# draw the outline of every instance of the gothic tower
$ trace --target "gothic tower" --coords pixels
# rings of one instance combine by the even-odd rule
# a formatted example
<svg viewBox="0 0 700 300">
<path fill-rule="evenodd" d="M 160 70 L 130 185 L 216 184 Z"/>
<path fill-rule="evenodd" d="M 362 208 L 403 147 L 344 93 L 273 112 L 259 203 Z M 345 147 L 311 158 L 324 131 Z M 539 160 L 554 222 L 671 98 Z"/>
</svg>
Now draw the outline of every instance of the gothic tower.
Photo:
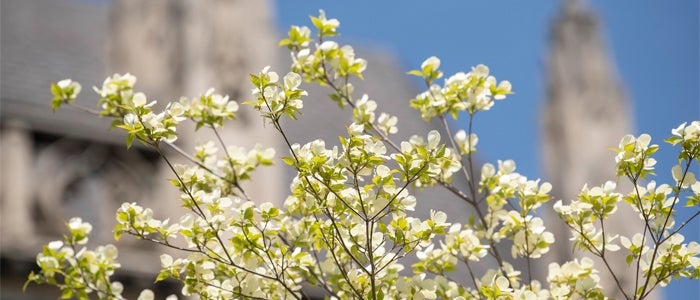
<svg viewBox="0 0 700 300">
<path fill-rule="evenodd" d="M 611 62 L 601 37 L 597 18 L 577 0 L 567 0 L 564 5 L 562 12 L 552 27 L 548 60 L 547 100 L 543 112 L 544 157 L 548 178 L 556 189 L 557 196 L 569 197 L 576 195 L 585 182 L 595 185 L 602 184 L 604 179 L 614 177 L 614 164 L 612 152 L 606 149 L 616 145 L 623 135 L 629 133 L 631 128 L 628 113 L 628 104 L 623 92 L 614 66 Z"/>
<path fill-rule="evenodd" d="M 615 178 L 614 152 L 608 149 L 616 147 L 623 135 L 631 133 L 630 109 L 613 63 L 610 59 L 599 26 L 599 19 L 579 0 L 568 0 L 563 3 L 561 12 L 552 25 L 550 36 L 550 51 L 547 57 L 547 97 L 542 114 L 543 157 L 547 180 L 552 183 L 554 200 L 562 199 L 565 203 L 575 198 L 586 182 L 590 188 Z M 635 213 L 630 210 L 620 209 L 605 228 L 615 228 L 618 234 L 630 236 L 642 226 Z M 557 243 L 558 248 L 552 250 L 550 259 L 562 263 L 580 255 L 564 243 Z M 567 241 L 570 236 L 569 229 L 550 211 L 550 225 L 558 241 Z M 601 283 L 613 298 L 622 297 L 609 274 L 604 268 L 600 268 Z M 613 270 L 620 274 L 630 273 L 624 271 L 627 267 L 623 255 L 611 256 Z M 634 277 L 620 278 L 626 290 L 634 290 Z M 632 187 L 621 178 L 618 183 L 618 192 L 625 194 Z M 596 260 L 599 267 L 602 262 Z"/>
</svg>

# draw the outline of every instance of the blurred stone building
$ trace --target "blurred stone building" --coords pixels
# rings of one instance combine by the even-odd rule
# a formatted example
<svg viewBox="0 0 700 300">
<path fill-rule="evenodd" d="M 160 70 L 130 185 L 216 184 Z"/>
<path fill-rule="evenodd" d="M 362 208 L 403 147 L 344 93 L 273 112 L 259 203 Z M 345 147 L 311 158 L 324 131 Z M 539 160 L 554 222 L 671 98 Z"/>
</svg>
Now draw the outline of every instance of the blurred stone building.
<svg viewBox="0 0 700 300">
<path fill-rule="evenodd" d="M 172 176 L 156 154 L 140 146 L 126 152 L 121 131 L 109 130 L 109 121 L 69 108 L 51 112 L 49 84 L 67 77 L 84 84 L 78 103 L 94 108 L 97 96 L 91 92 L 91 86 L 100 86 L 103 79 L 114 72 L 130 72 L 138 77 L 136 89 L 163 103 L 178 99 L 180 96 L 194 97 L 213 87 L 237 100 L 248 100 L 250 86 L 246 75 L 268 65 L 283 73 L 290 66 L 287 49 L 276 49 L 279 34 L 272 29 L 272 8 L 268 1 L 115 0 L 114 3 L 104 4 L 79 0 L 3 0 L 1 6 L 0 260 L 2 273 L 0 291 L 2 299 L 56 299 L 56 290 L 34 285 L 22 295 L 21 288 L 43 243 L 59 238 L 64 231 L 64 221 L 79 215 L 94 225 L 93 244 L 114 243 L 111 234 L 115 210 L 121 203 L 136 201 L 160 214 L 175 216 L 182 213 L 176 190 L 164 179 Z M 572 129 L 566 120 L 578 119 L 578 115 L 567 115 L 566 107 L 599 98 L 602 95 L 589 92 L 609 72 L 607 56 L 601 43 L 586 46 L 596 54 L 594 64 L 584 63 L 576 52 L 576 43 L 565 40 L 578 35 L 593 37 L 585 42 L 597 41 L 596 17 L 571 14 L 566 9 L 553 29 L 550 78 L 568 82 L 553 82 L 552 85 L 582 87 L 575 99 L 550 89 L 551 109 L 545 113 L 546 159 L 558 198 L 570 198 L 585 181 L 611 177 L 608 173 L 591 173 L 585 162 L 580 167 L 570 159 L 582 150 L 580 142 L 587 142 L 585 149 L 604 149 L 617 143 L 618 131 L 609 131 L 610 126 L 626 133 L 629 125 L 623 117 L 618 125 L 601 125 L 600 127 L 580 127 L 592 121 L 611 122 L 609 110 L 624 111 L 624 101 L 617 86 L 605 87 L 620 99 L 584 108 L 591 112 Z M 370 61 L 365 81 L 356 82 L 357 94 L 366 93 L 380 104 L 380 109 L 401 117 L 399 139 L 406 139 L 410 134 L 425 134 L 433 127 L 418 121 L 418 114 L 406 105 L 418 90 L 408 82 L 399 64 L 386 53 L 357 49 L 360 56 Z M 345 134 L 350 111 L 338 111 L 336 104 L 327 99 L 328 90 L 310 86 L 300 122 L 288 122 L 289 135 L 293 142 L 305 143 L 318 137 L 337 144 L 337 135 Z M 135 291 L 148 287 L 153 279 L 152 274 L 159 267 L 158 253 L 150 244 L 124 238 L 118 244 L 123 271 L 117 279 Z M 278 157 L 287 153 L 273 127 L 264 128 L 256 113 L 243 105 L 239 120 L 230 124 L 222 135 L 227 143 L 251 147 L 257 144 L 277 147 Z M 255 172 L 253 181 L 244 188 L 256 201 L 283 202 L 287 194 L 292 171 L 280 165 Z M 445 191 L 430 194 L 430 201 L 418 201 L 418 211 L 425 217 L 431 207 L 451 212 L 451 217 L 464 216 L 470 210 Z M 209 140 L 206 130 L 195 134 L 192 128 L 180 128 L 179 147 L 190 151 L 196 143 Z M 175 287 L 167 284 L 156 287 L 160 298 Z M 586 159 L 610 161 L 610 156 L 592 154 Z M 582 128 L 592 129 L 587 140 L 580 138 Z M 610 137 L 600 138 L 596 131 L 607 131 Z M 581 61 L 580 66 L 566 63 L 572 58 Z"/>
<path fill-rule="evenodd" d="M 34 260 L 42 245 L 49 241 L 59 239 L 65 232 L 65 223 L 70 217 L 79 216 L 93 224 L 92 243 L 99 244 L 114 242 L 110 232 L 114 224 L 114 213 L 122 202 L 140 200 L 146 205 L 169 211 L 172 207 L 158 198 L 176 194 L 162 180 L 167 174 L 154 153 L 139 147 L 133 151 L 125 151 L 123 134 L 109 130 L 109 121 L 77 110 L 63 109 L 53 113 L 47 104 L 51 97 L 47 87 L 58 79 L 69 77 L 84 84 L 84 93 L 91 94 L 91 86 L 100 86 L 109 69 L 104 58 L 108 12 L 104 5 L 80 1 L 57 0 L 19 1 L 10 0 L 1 2 L 1 68 L 0 179 L 0 208 L 1 234 L 0 253 L 2 277 L 0 289 L 1 299 L 56 299 L 57 290 L 35 285 L 24 295 L 21 288 L 30 270 L 34 268 Z M 122 265 L 130 273 L 125 277 L 120 275 L 126 284 L 138 288 L 144 288 L 152 282 L 152 271 L 160 265 L 149 246 L 125 239 L 117 243 L 122 250 Z M 82 97 L 77 102 L 88 107 L 95 107 L 96 97 Z"/>
<path fill-rule="evenodd" d="M 53 288 L 34 285 L 23 295 L 21 288 L 43 243 L 62 237 L 65 220 L 78 215 L 94 225 L 91 243 L 96 244 L 113 243 L 111 229 L 114 224 L 114 213 L 121 203 L 136 201 L 162 215 L 182 215 L 176 191 L 165 179 L 172 176 L 157 155 L 142 147 L 126 151 L 122 132 L 109 130 L 109 121 L 71 108 L 51 112 L 49 84 L 67 77 L 82 83 L 83 89 L 77 103 L 94 108 L 98 96 L 91 92 L 91 86 L 101 86 L 102 79 L 115 72 L 130 72 L 138 78 L 136 89 L 163 103 L 183 96 L 194 97 L 213 87 L 239 101 L 247 100 L 251 89 L 247 75 L 269 65 L 280 72 L 288 70 L 290 62 L 287 50 L 277 48 L 278 33 L 272 30 L 271 10 L 269 1 L 201 1 L 163 0 L 143 1 L 119 0 L 109 5 L 75 0 L 2 1 L 2 114 L 0 146 L 2 150 L 2 183 L 0 191 L 2 230 L 0 253 L 2 260 L 2 299 L 54 299 L 57 294 Z M 390 55 L 379 52 L 363 53 L 370 63 L 365 81 L 356 83 L 358 92 L 367 93 L 380 102 L 384 111 L 418 121 L 419 115 L 405 104 L 418 90 L 404 79 L 404 73 Z M 302 121 L 285 124 L 292 142 L 304 143 L 320 137 L 335 145 L 338 135 L 345 134 L 350 111 L 338 111 L 336 104 L 327 99 L 328 90 L 310 86 Z M 117 278 L 130 290 L 135 291 L 148 287 L 159 265 L 158 252 L 151 245 L 125 237 L 118 244 L 123 269 Z M 263 128 L 258 113 L 243 105 L 238 120 L 228 125 L 222 135 L 228 144 L 252 147 L 256 144 L 276 147 L 279 156 L 288 153 L 273 127 Z M 280 165 L 270 168 L 263 168 L 255 173 L 254 180 L 244 187 L 254 200 L 281 204 L 287 194 L 292 171 Z M 424 216 L 435 203 L 446 211 L 468 211 L 461 203 L 452 200 L 446 192 L 431 193 L 431 203 L 421 204 Z M 194 134 L 193 128 L 180 128 L 178 146 L 191 151 L 195 144 L 214 138 L 206 129 Z M 399 137 L 405 139 L 411 134 L 426 134 L 431 127 L 421 122 L 403 122 Z M 174 287 L 167 285 L 156 287 L 163 295 Z"/>
<path fill-rule="evenodd" d="M 552 195 L 556 201 L 563 198 L 565 205 L 569 199 L 575 199 L 585 183 L 591 188 L 616 179 L 614 152 L 608 149 L 617 145 L 623 136 L 632 132 L 632 121 L 628 112 L 631 111 L 614 64 L 610 59 L 597 16 L 580 0 L 566 0 L 550 29 L 550 49 L 547 57 L 547 98 L 541 115 L 543 146 L 543 160 L 545 164 L 546 178 L 553 186 Z M 632 236 L 645 226 L 636 213 L 628 206 L 620 206 L 615 215 L 606 221 L 606 234 Z M 625 254 L 621 252 L 607 253 L 608 264 L 619 275 L 617 279 L 626 291 L 634 291 L 635 278 L 625 261 Z M 582 255 L 580 251 L 572 249 L 570 244 L 562 243 L 551 251 L 545 260 L 563 262 Z M 615 279 L 601 267 L 603 262 L 593 259 L 600 270 L 600 282 L 612 298 L 625 298 L 615 284 Z M 548 212 L 550 221 L 548 227 L 559 241 L 568 241 L 571 236 L 570 230 L 564 226 L 550 207 Z M 618 192 L 625 194 L 632 190 L 632 185 L 622 177 L 617 183 Z M 539 274 L 546 274 L 548 263 L 541 263 Z M 655 292 L 650 299 L 658 297 Z"/>
</svg>

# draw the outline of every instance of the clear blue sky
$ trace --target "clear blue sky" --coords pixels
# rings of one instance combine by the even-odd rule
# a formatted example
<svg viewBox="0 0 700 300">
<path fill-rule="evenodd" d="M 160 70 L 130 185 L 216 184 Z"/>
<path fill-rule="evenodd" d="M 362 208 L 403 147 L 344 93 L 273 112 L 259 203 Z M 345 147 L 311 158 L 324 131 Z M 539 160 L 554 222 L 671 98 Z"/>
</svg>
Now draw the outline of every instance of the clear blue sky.
<svg viewBox="0 0 700 300">
<path fill-rule="evenodd" d="M 515 159 L 520 172 L 530 177 L 542 177 L 538 144 L 538 119 L 545 89 L 544 74 L 544 58 L 547 52 L 547 37 L 549 25 L 561 3 L 552 0 L 528 1 L 300 1 L 276 0 L 277 29 L 284 33 L 291 24 L 309 25 L 308 16 L 317 14 L 318 9 L 323 8 L 329 17 L 340 19 L 342 39 L 359 47 L 358 43 L 386 49 L 397 55 L 405 70 L 415 68 L 430 55 L 441 57 L 443 70 L 448 75 L 481 63 L 488 65 L 497 78 L 511 80 L 517 94 L 496 105 L 491 112 L 479 116 L 475 124 L 480 137 L 479 150 L 485 160 L 492 162 L 498 159 Z M 597 1 L 586 1 L 600 16 L 608 48 L 634 109 L 636 134 L 649 133 L 662 148 L 658 156 L 658 170 L 669 170 L 675 162 L 675 152 L 661 141 L 670 135 L 670 130 L 683 122 L 700 119 L 699 50 L 698 1 Z M 700 297 L 700 282 L 685 281 L 680 283 L 675 282 L 664 291 L 667 299 Z M 700 220 L 695 220 L 686 235 L 688 239 L 700 240 Z M 488 137 L 504 130 L 510 134 L 508 141 Z M 668 181 L 671 175 L 659 172 L 660 181 Z M 684 216 L 691 212 L 685 209 Z"/>
</svg>

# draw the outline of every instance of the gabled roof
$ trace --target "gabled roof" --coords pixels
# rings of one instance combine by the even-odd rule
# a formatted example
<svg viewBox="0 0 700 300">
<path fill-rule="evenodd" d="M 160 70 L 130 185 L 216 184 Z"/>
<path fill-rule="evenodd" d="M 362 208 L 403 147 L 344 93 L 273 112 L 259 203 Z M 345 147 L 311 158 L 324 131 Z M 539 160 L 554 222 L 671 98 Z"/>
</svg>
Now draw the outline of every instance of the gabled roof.
<svg viewBox="0 0 700 300">
<path fill-rule="evenodd" d="M 81 82 L 83 86 L 83 90 L 77 102 L 95 108 L 96 95 L 92 90 L 93 85 L 100 86 L 106 72 L 105 47 L 108 18 L 108 7 L 104 4 L 74 0 L 3 0 L 0 7 L 1 14 L 0 19 L 0 83 L 1 115 L 3 120 L 18 119 L 37 130 L 70 135 L 84 138 L 111 139 L 117 136 L 116 133 L 105 135 L 108 122 L 82 112 L 69 109 L 65 109 L 52 113 L 50 106 L 50 83 L 66 78 Z"/>
</svg>

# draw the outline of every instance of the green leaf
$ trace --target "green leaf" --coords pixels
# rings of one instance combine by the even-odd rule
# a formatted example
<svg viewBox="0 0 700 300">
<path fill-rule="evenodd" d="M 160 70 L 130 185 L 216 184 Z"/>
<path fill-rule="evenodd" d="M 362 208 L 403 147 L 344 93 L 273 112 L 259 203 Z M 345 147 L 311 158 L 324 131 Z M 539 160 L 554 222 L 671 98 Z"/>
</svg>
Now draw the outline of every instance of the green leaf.
<svg viewBox="0 0 700 300">
<path fill-rule="evenodd" d="M 254 211 L 252 207 L 250 207 L 246 209 L 244 213 L 244 218 L 248 220 L 252 220 L 254 216 Z"/>
<path fill-rule="evenodd" d="M 134 139 L 136 135 L 132 133 L 128 133 L 126 137 L 126 145 L 127 149 L 130 149 L 133 143 Z"/>
<path fill-rule="evenodd" d="M 681 141 L 683 139 L 677 136 L 672 136 L 666 139 L 665 138 L 665 142 L 671 144 L 671 145 L 675 145 Z"/>
<path fill-rule="evenodd" d="M 116 225 L 115 228 L 114 233 L 114 237 L 115 241 L 119 241 L 120 238 L 123 234 L 123 230 L 122 232 L 121 228 L 117 228 L 117 227 L 121 227 L 120 225 Z"/>
<path fill-rule="evenodd" d="M 53 111 L 56 111 L 63 103 L 63 102 L 62 98 L 58 97 L 54 97 L 52 101 L 52 102 L 51 106 Z"/>
<path fill-rule="evenodd" d="M 291 157 L 283 157 L 282 159 L 287 165 L 294 166 L 295 162 L 295 160 Z"/>
<path fill-rule="evenodd" d="M 321 30 L 323 26 L 323 22 L 318 18 L 313 16 L 310 16 L 312 23 L 317 29 Z"/>
<path fill-rule="evenodd" d="M 454 120 L 458 120 L 458 118 L 459 114 L 457 110 L 450 110 L 450 114 L 451 116 Z"/>
<path fill-rule="evenodd" d="M 255 87 L 259 87 L 260 85 L 260 78 L 257 76 L 253 74 L 249 74 L 249 78 L 251 82 Z"/>
<path fill-rule="evenodd" d="M 120 125 L 123 124 L 122 120 L 120 119 L 116 119 L 112 121 L 110 125 L 110 129 L 116 128 Z"/>
<path fill-rule="evenodd" d="M 73 295 L 72 289 L 68 288 L 66 288 L 62 290 L 61 299 L 71 299 Z"/>
<path fill-rule="evenodd" d="M 157 277 L 154 282 L 159 282 L 164 280 L 170 277 L 170 270 L 166 269 L 164 269 L 160 271 Z"/>
<path fill-rule="evenodd" d="M 61 98 L 61 92 L 62 92 L 60 87 L 55 83 L 51 83 L 50 90 L 52 94 L 53 95 L 57 97 Z"/>
<path fill-rule="evenodd" d="M 419 70 L 412 70 L 406 73 L 409 75 L 412 75 L 420 77 L 423 77 L 423 73 Z"/>
<path fill-rule="evenodd" d="M 180 181 L 176 179 L 170 179 L 169 181 L 172 185 L 176 187 L 180 187 Z"/>
<path fill-rule="evenodd" d="M 268 212 L 268 214 L 270 218 L 274 218 L 278 216 L 279 216 L 280 212 L 281 211 L 277 208 L 272 207 Z"/>
<path fill-rule="evenodd" d="M 283 39 L 278 43 L 278 47 L 285 46 L 286 46 L 290 49 L 292 49 L 292 41 L 289 39 Z"/>
</svg>

